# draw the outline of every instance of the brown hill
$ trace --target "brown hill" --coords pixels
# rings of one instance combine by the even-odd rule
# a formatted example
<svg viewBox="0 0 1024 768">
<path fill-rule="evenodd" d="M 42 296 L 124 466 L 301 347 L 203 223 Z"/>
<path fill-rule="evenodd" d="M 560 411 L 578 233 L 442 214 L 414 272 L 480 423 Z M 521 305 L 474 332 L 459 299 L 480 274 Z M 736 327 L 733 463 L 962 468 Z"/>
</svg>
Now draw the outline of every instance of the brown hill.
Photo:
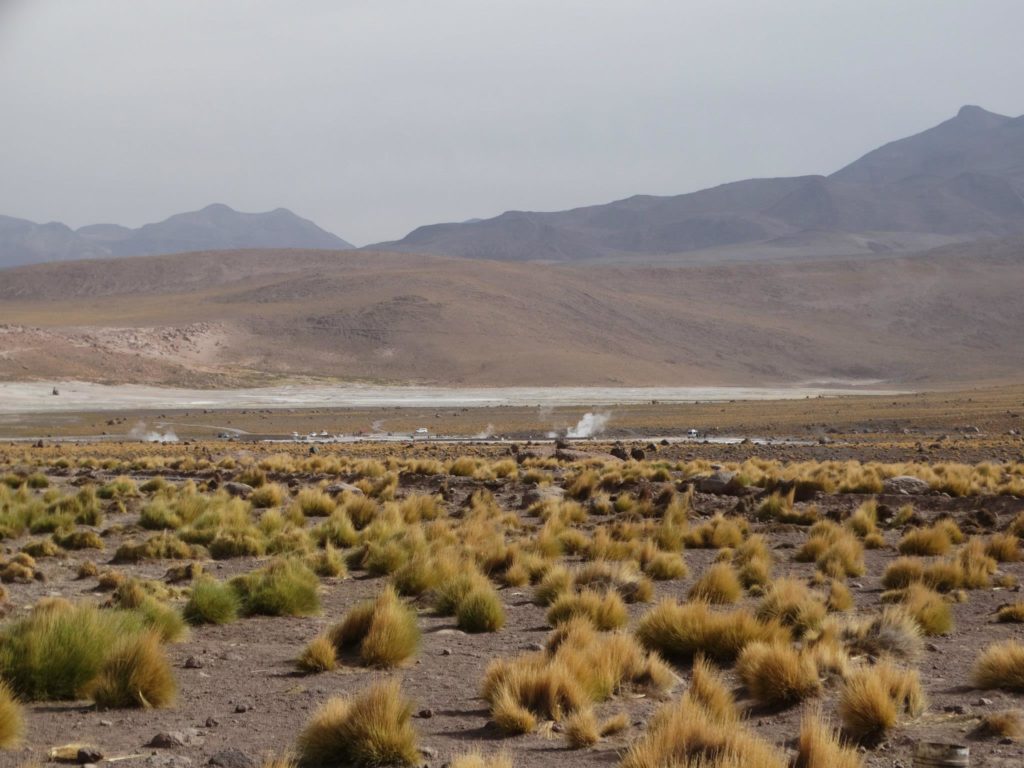
<svg viewBox="0 0 1024 768">
<path fill-rule="evenodd" d="M 271 377 L 308 376 L 350 380 L 496 385 L 559 384 L 762 384 L 834 379 L 882 379 L 903 383 L 996 380 L 1024 371 L 1024 301 L 1024 242 L 1017 240 L 948 247 L 917 255 L 693 266 L 540 265 L 357 251 L 230 251 L 39 265 L 0 271 L 0 379 L 85 378 L 99 381 L 205 385 L 265 381 Z"/>
</svg>

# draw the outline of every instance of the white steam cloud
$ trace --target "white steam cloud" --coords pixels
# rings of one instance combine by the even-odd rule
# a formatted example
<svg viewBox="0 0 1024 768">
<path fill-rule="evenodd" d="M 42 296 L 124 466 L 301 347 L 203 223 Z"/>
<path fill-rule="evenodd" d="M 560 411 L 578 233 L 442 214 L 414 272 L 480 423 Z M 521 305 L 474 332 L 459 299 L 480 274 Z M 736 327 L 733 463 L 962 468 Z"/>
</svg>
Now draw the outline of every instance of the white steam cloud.
<svg viewBox="0 0 1024 768">
<path fill-rule="evenodd" d="M 495 429 L 493 424 L 488 423 L 484 430 L 472 436 L 472 439 L 483 440 L 489 439 L 493 436 Z"/>
<path fill-rule="evenodd" d="M 135 425 L 129 432 L 129 436 L 144 442 L 167 443 L 174 443 L 178 442 L 178 437 L 172 428 L 166 428 L 164 432 L 156 430 L 148 430 L 145 421 L 139 421 Z"/>
<path fill-rule="evenodd" d="M 602 434 L 606 429 L 609 421 L 611 417 L 611 413 L 597 413 L 587 412 L 574 427 L 569 428 L 565 436 L 571 438 L 590 438 Z"/>
</svg>

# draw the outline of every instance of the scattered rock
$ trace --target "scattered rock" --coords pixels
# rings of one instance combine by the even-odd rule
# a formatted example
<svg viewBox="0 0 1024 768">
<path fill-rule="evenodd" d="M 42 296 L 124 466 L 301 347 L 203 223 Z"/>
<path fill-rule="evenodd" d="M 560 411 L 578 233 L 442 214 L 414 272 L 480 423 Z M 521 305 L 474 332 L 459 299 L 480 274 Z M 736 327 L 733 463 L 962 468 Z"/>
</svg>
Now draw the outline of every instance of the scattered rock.
<svg viewBox="0 0 1024 768">
<path fill-rule="evenodd" d="M 617 445 L 610 450 L 610 454 L 614 457 L 624 461 L 628 460 L 629 456 L 625 449 L 621 446 Z"/>
<path fill-rule="evenodd" d="M 448 656 L 452 655 L 452 651 L 448 648 L 444 648 L 443 650 L 442 648 L 441 655 L 444 656 Z"/>
<path fill-rule="evenodd" d="M 81 747 L 77 752 L 77 758 L 76 762 L 80 764 L 93 763 L 97 763 L 103 759 L 103 753 L 95 747 Z"/>
<path fill-rule="evenodd" d="M 229 748 L 219 751 L 210 757 L 208 764 L 220 768 L 256 768 L 256 763 L 253 759 L 243 752 L 235 748 Z"/>
<path fill-rule="evenodd" d="M 993 704 L 993 700 L 991 699 L 982 697 L 975 702 L 977 706 L 989 706 Z"/>
<path fill-rule="evenodd" d="M 642 461 L 645 459 L 646 455 L 644 450 L 638 447 L 633 447 L 630 452 L 630 457 L 637 461 Z"/>
<path fill-rule="evenodd" d="M 213 728 L 219 726 L 219 721 L 212 717 L 208 717 L 205 722 L 205 727 L 209 728 Z"/>
<path fill-rule="evenodd" d="M 911 476 L 895 476 L 897 477 L 888 478 L 883 481 L 883 493 L 890 494 L 913 495 L 921 495 L 926 494 L 930 491 L 930 487 L 928 483 L 922 479 Z"/>
<path fill-rule="evenodd" d="M 437 751 L 429 746 L 422 746 L 419 750 L 424 757 L 429 758 L 433 758 L 437 756 Z"/>
<path fill-rule="evenodd" d="M 534 504 L 550 500 L 553 501 L 561 501 L 565 495 L 564 489 L 555 485 L 548 486 L 539 486 L 527 489 L 524 493 L 520 508 L 526 509 Z"/>
<path fill-rule="evenodd" d="M 538 642 L 531 642 L 533 643 L 528 643 L 525 647 L 526 650 L 533 651 L 540 651 L 544 650 L 544 645 Z"/>
<path fill-rule="evenodd" d="M 433 717 L 433 710 L 429 709 L 423 709 L 418 712 L 417 717 L 425 719 L 429 719 Z"/>
<path fill-rule="evenodd" d="M 254 707 L 253 703 L 248 701 L 243 701 L 236 704 L 235 709 L 235 713 L 243 713 L 251 711 Z"/>
<path fill-rule="evenodd" d="M 229 481 L 222 484 L 221 488 L 228 492 L 232 496 L 247 499 L 252 493 L 254 489 L 250 486 L 244 483 Z"/>
<path fill-rule="evenodd" d="M 189 656 L 185 661 L 183 666 L 187 669 L 201 669 L 203 665 L 202 661 L 198 658 L 194 656 Z"/>
<path fill-rule="evenodd" d="M 153 737 L 146 745 L 150 747 L 166 749 L 189 746 L 201 746 L 203 738 L 196 729 L 191 728 L 184 731 L 178 731 L 162 732 Z"/>
<path fill-rule="evenodd" d="M 364 495 L 362 490 L 356 486 L 348 483 L 338 482 L 327 486 L 324 491 L 330 495 L 335 496 L 344 493 L 348 493 L 352 495 L 360 496 Z"/>
</svg>

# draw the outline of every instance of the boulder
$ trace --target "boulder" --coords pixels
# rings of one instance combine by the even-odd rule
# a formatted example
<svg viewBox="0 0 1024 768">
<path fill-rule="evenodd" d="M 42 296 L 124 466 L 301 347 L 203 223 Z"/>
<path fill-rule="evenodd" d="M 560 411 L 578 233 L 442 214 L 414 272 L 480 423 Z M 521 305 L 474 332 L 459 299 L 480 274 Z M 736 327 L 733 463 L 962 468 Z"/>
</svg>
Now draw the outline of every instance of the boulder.
<svg viewBox="0 0 1024 768">
<path fill-rule="evenodd" d="M 719 495 L 738 495 L 744 488 L 737 478 L 737 473 L 725 470 L 719 470 L 710 475 L 706 475 L 695 478 L 695 487 L 698 492 Z"/>
<path fill-rule="evenodd" d="M 253 493 L 253 487 L 247 484 L 233 481 L 229 481 L 223 483 L 220 487 L 224 489 L 229 495 L 246 499 Z"/>
<path fill-rule="evenodd" d="M 564 489 L 558 486 L 550 485 L 530 488 L 524 492 L 522 501 L 521 508 L 525 509 L 537 503 L 550 500 L 557 501 L 561 501 L 565 495 Z"/>
<path fill-rule="evenodd" d="M 329 485 L 325 488 L 325 492 L 330 495 L 335 496 L 346 492 L 358 496 L 363 496 L 364 494 L 362 490 L 356 486 L 349 483 L 340 482 Z"/>
<path fill-rule="evenodd" d="M 930 491 L 930 487 L 928 483 L 922 479 L 911 476 L 897 476 L 888 478 L 883 481 L 883 493 L 889 494 L 908 495 L 921 495 L 926 494 Z"/>
</svg>

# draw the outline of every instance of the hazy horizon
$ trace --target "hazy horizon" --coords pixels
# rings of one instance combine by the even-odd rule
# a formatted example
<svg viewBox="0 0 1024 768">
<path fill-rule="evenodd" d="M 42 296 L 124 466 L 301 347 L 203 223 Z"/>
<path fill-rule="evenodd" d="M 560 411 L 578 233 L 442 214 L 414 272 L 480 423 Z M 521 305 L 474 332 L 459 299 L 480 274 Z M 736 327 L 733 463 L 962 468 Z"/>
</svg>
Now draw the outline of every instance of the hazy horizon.
<svg viewBox="0 0 1024 768">
<path fill-rule="evenodd" d="M 971 103 L 1010 116 L 1024 111 L 1016 85 L 1024 71 L 1017 38 L 1024 6 L 1004 0 L 974 6 L 952 1 L 862 2 L 833 6 L 801 0 L 770 5 L 650 2 L 479 3 L 449 0 L 429 4 L 308 1 L 298 8 L 265 0 L 133 0 L 10 0 L 0 4 L 0 84 L 8 117 L 0 126 L 0 214 L 79 226 L 107 221 L 132 227 L 219 201 L 247 213 L 285 207 L 358 245 L 401 237 L 418 225 L 492 216 L 510 209 L 559 210 L 642 194 L 678 194 L 743 178 L 830 173 L 880 144 L 926 129 Z"/>
</svg>

